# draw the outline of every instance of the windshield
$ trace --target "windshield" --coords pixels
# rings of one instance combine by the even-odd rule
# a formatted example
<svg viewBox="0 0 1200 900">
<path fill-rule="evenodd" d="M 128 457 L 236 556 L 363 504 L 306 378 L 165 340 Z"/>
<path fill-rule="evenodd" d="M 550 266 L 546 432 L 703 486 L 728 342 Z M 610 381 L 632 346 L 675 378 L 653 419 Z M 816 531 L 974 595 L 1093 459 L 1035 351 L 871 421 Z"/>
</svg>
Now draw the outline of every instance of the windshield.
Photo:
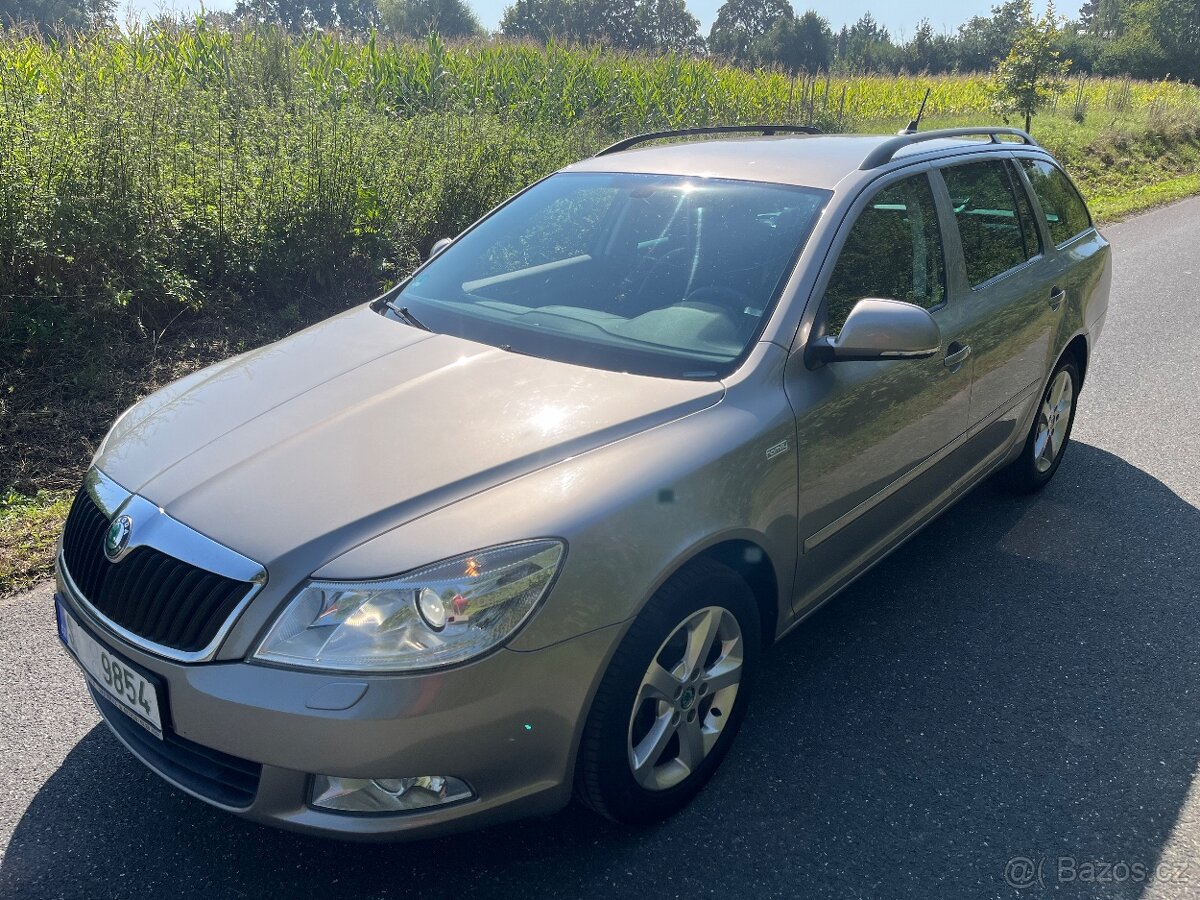
<svg viewBox="0 0 1200 900">
<path fill-rule="evenodd" d="M 428 328 L 526 354 L 600 368 L 677 378 L 719 378 L 732 370 L 757 334 L 829 195 L 819 190 L 739 181 L 638 174 L 562 173 L 543 181 L 505 205 L 445 250 L 390 300 Z"/>
</svg>

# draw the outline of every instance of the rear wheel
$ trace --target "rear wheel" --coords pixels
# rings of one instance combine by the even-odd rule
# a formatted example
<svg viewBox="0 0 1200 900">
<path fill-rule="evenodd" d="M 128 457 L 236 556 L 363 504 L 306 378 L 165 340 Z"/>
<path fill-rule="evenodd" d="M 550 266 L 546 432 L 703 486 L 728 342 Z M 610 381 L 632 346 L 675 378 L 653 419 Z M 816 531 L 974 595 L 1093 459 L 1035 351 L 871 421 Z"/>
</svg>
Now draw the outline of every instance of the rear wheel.
<svg viewBox="0 0 1200 900">
<path fill-rule="evenodd" d="M 1018 493 L 1030 493 L 1041 489 L 1053 476 L 1061 462 L 1072 429 L 1080 380 L 1077 365 L 1069 355 L 1056 368 L 1049 381 L 1021 454 L 1005 471 L 1005 481 L 1011 489 Z"/>
<path fill-rule="evenodd" d="M 615 653 L 595 698 L 583 735 L 576 777 L 576 795 L 594 810 L 620 823 L 651 822 L 675 811 L 688 802 L 716 770 L 742 721 L 761 647 L 759 612 L 751 591 L 735 572 L 717 563 L 701 559 L 661 587 L 635 621 Z"/>
</svg>

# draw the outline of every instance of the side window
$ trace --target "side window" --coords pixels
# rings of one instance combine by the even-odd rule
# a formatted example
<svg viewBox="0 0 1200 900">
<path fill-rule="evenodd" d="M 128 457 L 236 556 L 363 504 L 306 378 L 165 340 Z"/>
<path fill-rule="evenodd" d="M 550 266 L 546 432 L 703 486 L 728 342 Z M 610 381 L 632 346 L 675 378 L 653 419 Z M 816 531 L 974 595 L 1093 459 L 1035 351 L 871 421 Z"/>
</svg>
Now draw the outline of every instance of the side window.
<svg viewBox="0 0 1200 900">
<path fill-rule="evenodd" d="M 1020 195 L 1024 209 L 1024 225 L 1010 170 L 1003 160 L 987 161 L 950 166 L 941 170 L 955 209 L 955 216 L 961 237 L 969 284 L 975 287 L 1023 263 L 1041 251 L 1034 228 L 1031 245 L 1029 230 L 1034 221 L 1023 191 Z"/>
<path fill-rule="evenodd" d="M 933 193 L 927 175 L 921 174 L 897 182 L 879 191 L 862 212 L 849 233 L 824 294 L 828 333 L 837 334 L 856 301 L 865 298 L 897 299 L 932 309 L 945 300 L 944 258 Z"/>
<path fill-rule="evenodd" d="M 1061 170 L 1049 162 L 1037 160 L 1026 159 L 1021 162 L 1046 217 L 1051 236 L 1055 244 L 1059 246 L 1092 226 L 1091 219 L 1085 204 L 1074 186 Z"/>
<path fill-rule="evenodd" d="M 1029 197 L 1017 171 L 1011 167 L 1008 172 L 1017 202 L 1017 212 L 1020 223 L 1026 258 L 1032 258 L 1038 255 L 1043 251 L 1040 230 L 1036 222 L 1032 206 Z"/>
</svg>

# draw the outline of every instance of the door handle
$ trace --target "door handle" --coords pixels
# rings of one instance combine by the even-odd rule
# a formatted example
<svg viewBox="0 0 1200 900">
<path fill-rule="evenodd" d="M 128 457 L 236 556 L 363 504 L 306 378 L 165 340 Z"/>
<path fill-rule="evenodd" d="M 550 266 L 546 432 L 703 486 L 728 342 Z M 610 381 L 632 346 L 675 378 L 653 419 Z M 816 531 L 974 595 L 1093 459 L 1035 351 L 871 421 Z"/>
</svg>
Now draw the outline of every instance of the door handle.
<svg viewBox="0 0 1200 900">
<path fill-rule="evenodd" d="M 1051 292 L 1049 300 L 1049 305 L 1052 310 L 1057 310 L 1060 306 L 1065 298 L 1066 294 L 1065 290 L 1058 287 L 1054 287 Z"/>
<path fill-rule="evenodd" d="M 959 345 L 957 342 L 950 345 L 947 354 L 944 358 L 944 365 L 952 371 L 956 371 L 969 356 L 972 348 L 968 345 Z"/>
</svg>

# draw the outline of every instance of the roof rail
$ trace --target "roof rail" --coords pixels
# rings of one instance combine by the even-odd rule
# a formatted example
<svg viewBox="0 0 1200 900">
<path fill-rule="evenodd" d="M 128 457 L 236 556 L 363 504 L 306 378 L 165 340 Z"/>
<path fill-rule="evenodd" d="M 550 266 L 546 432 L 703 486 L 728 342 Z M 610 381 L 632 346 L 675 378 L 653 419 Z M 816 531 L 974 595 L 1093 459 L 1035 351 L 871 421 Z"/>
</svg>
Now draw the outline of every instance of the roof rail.
<svg viewBox="0 0 1200 900">
<path fill-rule="evenodd" d="M 900 150 L 915 143 L 933 140 L 967 136 L 986 136 L 990 138 L 990 143 L 1001 143 L 998 136 L 1007 135 L 1019 137 L 1024 145 L 1033 146 L 1041 146 L 1027 133 L 1017 128 L 1005 127 L 965 127 L 936 130 L 912 134 L 902 133 L 880 144 L 867 155 L 860 166 L 860 170 L 868 170 L 879 167 L 891 161 Z"/>
<path fill-rule="evenodd" d="M 624 139 L 613 144 L 596 153 L 595 157 L 621 152 L 637 145 L 660 139 L 701 135 L 734 134 L 746 133 L 770 136 L 779 133 L 820 134 L 820 130 L 811 126 L 776 124 L 757 125 L 713 126 L 670 130 L 641 134 Z"/>
</svg>

